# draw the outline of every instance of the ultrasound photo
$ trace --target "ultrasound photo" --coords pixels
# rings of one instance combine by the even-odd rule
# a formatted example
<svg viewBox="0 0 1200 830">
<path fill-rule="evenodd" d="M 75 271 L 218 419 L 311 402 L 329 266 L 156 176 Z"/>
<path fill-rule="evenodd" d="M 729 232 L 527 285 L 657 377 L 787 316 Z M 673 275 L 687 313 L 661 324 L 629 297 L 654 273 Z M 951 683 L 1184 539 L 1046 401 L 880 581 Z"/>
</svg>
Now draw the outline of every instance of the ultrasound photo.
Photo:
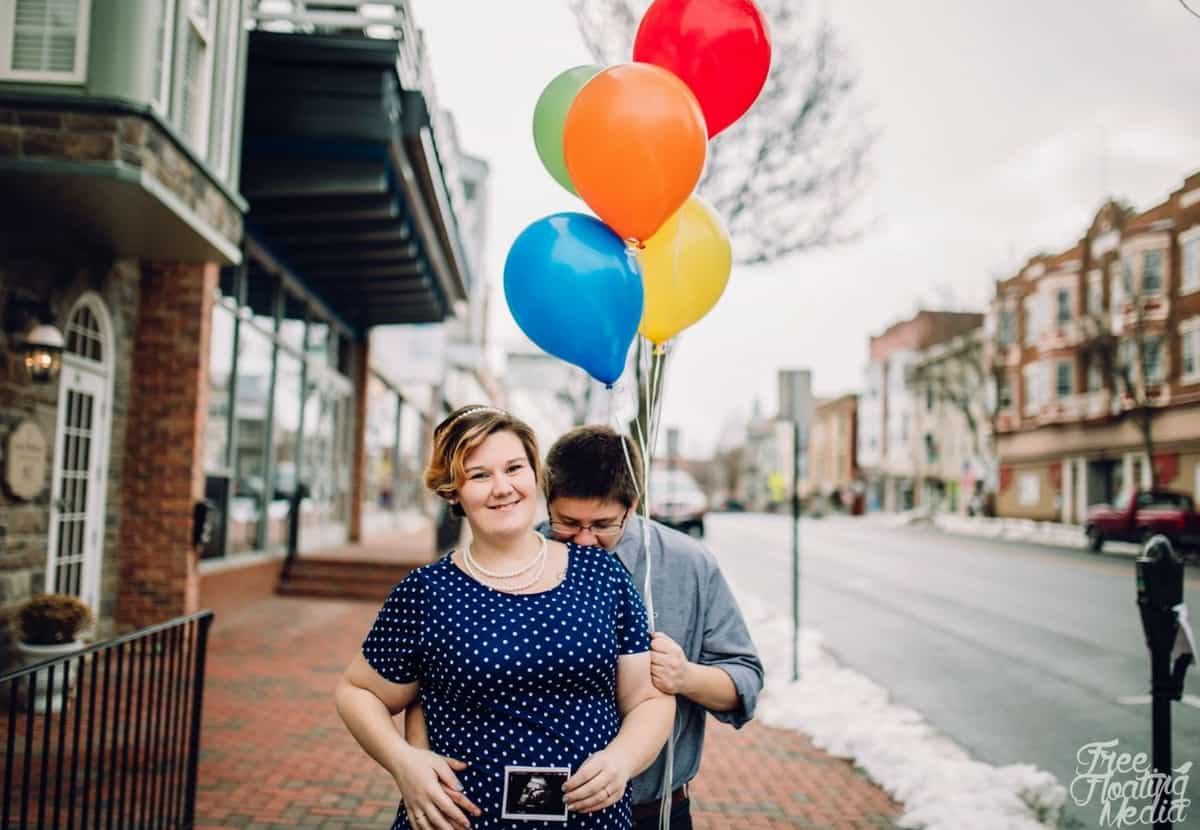
<svg viewBox="0 0 1200 830">
<path fill-rule="evenodd" d="M 523 767 L 505 767 L 505 784 L 503 802 L 502 818 L 514 820 L 567 821 L 567 811 L 562 787 L 570 774 L 569 768 Z"/>
</svg>

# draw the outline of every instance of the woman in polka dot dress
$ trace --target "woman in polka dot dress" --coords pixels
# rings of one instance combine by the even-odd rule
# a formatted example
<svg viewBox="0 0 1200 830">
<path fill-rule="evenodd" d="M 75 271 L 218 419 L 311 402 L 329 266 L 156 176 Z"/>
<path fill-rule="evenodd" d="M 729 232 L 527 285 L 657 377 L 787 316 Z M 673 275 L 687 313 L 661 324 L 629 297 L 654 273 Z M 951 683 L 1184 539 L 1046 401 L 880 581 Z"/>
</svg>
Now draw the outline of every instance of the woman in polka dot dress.
<svg viewBox="0 0 1200 830">
<path fill-rule="evenodd" d="M 507 413 L 488 407 L 467 407 L 452 413 L 437 429 L 425 483 L 465 516 L 472 528 L 472 544 L 413 572 L 390 593 L 358 655 L 339 683 L 336 695 L 339 714 L 362 748 L 394 777 L 403 799 L 392 829 L 445 830 L 452 828 L 564 828 L 588 828 L 632 828 L 627 782 L 651 764 L 664 744 L 674 717 L 674 700 L 652 686 L 646 611 L 627 573 L 613 556 L 600 549 L 550 541 L 533 532 L 540 455 L 531 428 Z M 415 748 L 401 737 L 391 718 L 419 699 L 427 722 L 429 750 Z M 512 767 L 569 769 L 565 782 L 550 773 L 505 774 Z M 529 819 L 528 815 L 557 815 L 555 819 Z M 522 797 L 544 806 L 527 809 Z"/>
</svg>

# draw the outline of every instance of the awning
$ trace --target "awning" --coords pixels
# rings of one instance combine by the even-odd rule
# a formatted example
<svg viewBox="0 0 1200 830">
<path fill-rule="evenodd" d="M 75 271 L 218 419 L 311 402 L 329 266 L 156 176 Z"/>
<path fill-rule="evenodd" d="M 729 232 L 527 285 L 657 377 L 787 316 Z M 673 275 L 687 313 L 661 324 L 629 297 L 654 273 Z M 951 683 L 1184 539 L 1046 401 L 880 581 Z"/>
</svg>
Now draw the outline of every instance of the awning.
<svg viewBox="0 0 1200 830">
<path fill-rule="evenodd" d="M 465 299 L 464 262 L 424 97 L 420 91 L 402 89 L 397 71 L 397 42 L 351 35 L 299 34 L 255 31 L 250 34 L 241 187 L 250 204 L 246 228 L 347 323 L 362 330 L 375 325 L 440 321 L 452 313 L 454 303 Z"/>
</svg>

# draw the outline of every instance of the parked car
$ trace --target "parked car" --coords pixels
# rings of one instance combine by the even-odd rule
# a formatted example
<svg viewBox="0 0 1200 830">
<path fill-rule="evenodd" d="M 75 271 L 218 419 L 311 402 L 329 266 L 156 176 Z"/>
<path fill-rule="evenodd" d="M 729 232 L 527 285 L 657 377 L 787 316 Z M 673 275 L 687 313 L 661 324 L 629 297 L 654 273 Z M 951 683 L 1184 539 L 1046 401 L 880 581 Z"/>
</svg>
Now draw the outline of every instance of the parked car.
<svg viewBox="0 0 1200 830">
<path fill-rule="evenodd" d="M 696 537 L 704 536 L 704 521 L 708 506 L 707 498 L 691 475 L 682 470 L 655 469 L 651 471 L 650 490 L 650 516 L 655 520 Z"/>
<path fill-rule="evenodd" d="M 1133 490 L 1121 492 L 1113 504 L 1097 504 L 1088 511 L 1085 529 L 1088 548 L 1094 552 L 1099 552 L 1107 540 L 1141 543 L 1154 534 L 1164 534 L 1179 549 L 1200 548 L 1200 520 L 1191 497 L 1185 494 L 1166 490 Z"/>
</svg>

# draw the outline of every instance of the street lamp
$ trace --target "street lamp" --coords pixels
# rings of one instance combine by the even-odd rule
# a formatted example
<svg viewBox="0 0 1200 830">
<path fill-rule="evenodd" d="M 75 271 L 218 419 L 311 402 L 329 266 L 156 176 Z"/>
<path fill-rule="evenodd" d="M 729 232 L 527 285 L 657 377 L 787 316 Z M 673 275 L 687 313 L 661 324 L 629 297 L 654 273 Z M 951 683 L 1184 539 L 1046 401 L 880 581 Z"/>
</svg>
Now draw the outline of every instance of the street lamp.
<svg viewBox="0 0 1200 830">
<path fill-rule="evenodd" d="M 24 365 L 31 380 L 36 383 L 51 383 L 56 379 L 61 369 L 64 339 L 60 331 L 52 325 L 44 324 L 36 324 L 20 342 Z"/>
</svg>

